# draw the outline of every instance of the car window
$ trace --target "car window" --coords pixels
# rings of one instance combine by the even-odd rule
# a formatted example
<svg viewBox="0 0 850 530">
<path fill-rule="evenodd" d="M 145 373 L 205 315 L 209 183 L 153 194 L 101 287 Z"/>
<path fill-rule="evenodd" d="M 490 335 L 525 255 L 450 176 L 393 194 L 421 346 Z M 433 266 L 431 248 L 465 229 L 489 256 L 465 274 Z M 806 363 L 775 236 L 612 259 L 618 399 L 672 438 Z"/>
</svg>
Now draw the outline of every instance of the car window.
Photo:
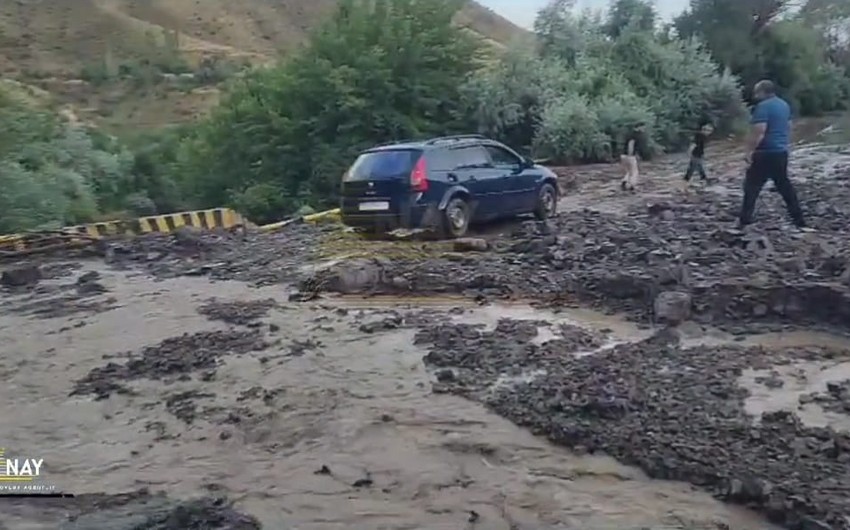
<svg viewBox="0 0 850 530">
<path fill-rule="evenodd" d="M 350 168 L 347 177 L 347 181 L 357 181 L 389 178 L 409 175 L 413 168 L 420 152 L 416 150 L 385 150 L 361 154 Z"/>
<path fill-rule="evenodd" d="M 521 161 L 511 153 L 503 148 L 491 145 L 487 145 L 485 148 L 491 159 L 494 166 L 511 166 L 511 167 L 519 165 Z"/>
<path fill-rule="evenodd" d="M 469 146 L 452 150 L 455 166 L 455 168 L 474 167 L 485 167 L 490 165 L 490 161 L 486 151 L 480 146 Z"/>
<path fill-rule="evenodd" d="M 451 171 L 457 166 L 455 152 L 454 150 L 444 149 L 435 149 L 435 150 L 428 152 L 428 168 L 436 171 Z"/>
</svg>

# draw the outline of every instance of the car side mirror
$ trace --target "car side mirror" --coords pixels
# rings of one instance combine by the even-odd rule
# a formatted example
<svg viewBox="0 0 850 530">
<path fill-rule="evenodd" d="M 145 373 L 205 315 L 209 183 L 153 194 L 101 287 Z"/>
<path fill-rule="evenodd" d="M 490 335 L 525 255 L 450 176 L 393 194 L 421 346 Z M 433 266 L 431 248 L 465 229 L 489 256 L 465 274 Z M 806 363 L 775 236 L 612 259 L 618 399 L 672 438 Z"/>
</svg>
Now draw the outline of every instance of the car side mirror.
<svg viewBox="0 0 850 530">
<path fill-rule="evenodd" d="M 521 168 L 524 169 L 533 168 L 535 165 L 535 163 L 531 158 L 527 157 L 523 157 L 522 159 Z"/>
</svg>

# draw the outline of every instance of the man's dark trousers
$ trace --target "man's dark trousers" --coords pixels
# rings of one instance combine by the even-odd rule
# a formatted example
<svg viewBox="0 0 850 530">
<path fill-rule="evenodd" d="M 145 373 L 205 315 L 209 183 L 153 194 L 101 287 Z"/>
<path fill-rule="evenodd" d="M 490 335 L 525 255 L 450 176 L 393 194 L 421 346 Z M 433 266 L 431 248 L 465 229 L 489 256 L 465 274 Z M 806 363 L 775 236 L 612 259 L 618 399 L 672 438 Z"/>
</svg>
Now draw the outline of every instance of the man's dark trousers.
<svg viewBox="0 0 850 530">
<path fill-rule="evenodd" d="M 753 153 L 752 161 L 747 171 L 744 183 L 744 199 L 739 219 L 741 226 L 751 224 L 757 199 L 764 185 L 769 179 L 773 181 L 776 188 L 784 200 L 789 214 L 795 225 L 799 227 L 804 227 L 805 223 L 796 193 L 793 185 L 788 178 L 788 151 L 757 151 Z"/>
</svg>

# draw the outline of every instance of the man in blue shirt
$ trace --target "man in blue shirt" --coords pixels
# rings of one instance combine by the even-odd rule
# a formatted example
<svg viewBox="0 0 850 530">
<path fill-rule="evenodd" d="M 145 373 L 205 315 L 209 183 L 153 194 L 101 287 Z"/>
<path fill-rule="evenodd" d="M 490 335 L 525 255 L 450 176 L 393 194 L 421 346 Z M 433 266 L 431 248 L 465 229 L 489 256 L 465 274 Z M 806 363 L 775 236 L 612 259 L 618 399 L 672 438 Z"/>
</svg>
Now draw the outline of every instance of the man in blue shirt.
<svg viewBox="0 0 850 530">
<path fill-rule="evenodd" d="M 805 228 L 805 222 L 794 187 L 788 177 L 788 162 L 791 122 L 791 113 L 789 105 L 775 94 L 775 85 L 770 81 L 764 80 L 757 83 L 754 88 L 754 97 L 759 101 L 753 110 L 751 122 L 752 130 L 748 144 L 747 161 L 749 165 L 746 174 L 744 185 L 744 197 L 738 224 L 742 227 L 751 224 L 756 202 L 761 191 L 768 179 L 772 180 L 785 203 L 791 219 L 798 228 Z"/>
</svg>

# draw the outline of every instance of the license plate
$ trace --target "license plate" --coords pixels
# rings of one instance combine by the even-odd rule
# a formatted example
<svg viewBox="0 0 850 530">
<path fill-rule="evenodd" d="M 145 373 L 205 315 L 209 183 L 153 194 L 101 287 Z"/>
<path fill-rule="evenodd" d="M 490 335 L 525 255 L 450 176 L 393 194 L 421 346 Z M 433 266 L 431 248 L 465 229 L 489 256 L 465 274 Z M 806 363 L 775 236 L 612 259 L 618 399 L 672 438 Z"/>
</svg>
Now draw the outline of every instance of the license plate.
<svg viewBox="0 0 850 530">
<path fill-rule="evenodd" d="M 359 204 L 359 211 L 382 211 L 389 210 L 389 202 L 385 201 L 380 201 L 378 202 L 363 202 Z"/>
</svg>

